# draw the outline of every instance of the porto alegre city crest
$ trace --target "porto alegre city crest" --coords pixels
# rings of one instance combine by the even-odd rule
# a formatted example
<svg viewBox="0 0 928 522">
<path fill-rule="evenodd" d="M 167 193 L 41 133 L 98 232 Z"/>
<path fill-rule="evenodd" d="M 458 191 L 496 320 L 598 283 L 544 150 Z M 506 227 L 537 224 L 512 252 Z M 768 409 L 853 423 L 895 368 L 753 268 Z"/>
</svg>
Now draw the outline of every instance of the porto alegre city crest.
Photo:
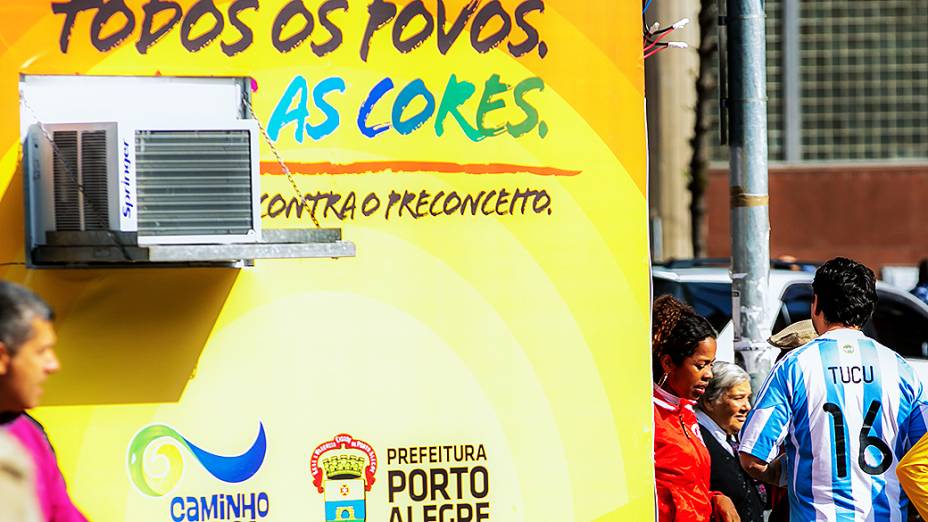
<svg viewBox="0 0 928 522">
<path fill-rule="evenodd" d="M 332 440 L 322 443 L 313 451 L 310 463 L 310 471 L 313 478 L 313 483 L 317 490 L 324 495 L 326 522 L 362 522 L 366 520 L 366 494 L 374 484 L 377 465 L 377 457 L 372 447 L 364 441 L 358 440 L 347 434 L 339 434 Z"/>
</svg>

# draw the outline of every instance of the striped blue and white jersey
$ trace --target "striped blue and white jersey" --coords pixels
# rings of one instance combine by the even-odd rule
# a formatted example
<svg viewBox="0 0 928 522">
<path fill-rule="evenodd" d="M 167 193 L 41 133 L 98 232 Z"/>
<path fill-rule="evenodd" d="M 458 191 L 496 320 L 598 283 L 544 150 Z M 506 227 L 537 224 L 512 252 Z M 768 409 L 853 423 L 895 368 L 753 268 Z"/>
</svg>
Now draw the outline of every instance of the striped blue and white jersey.
<svg viewBox="0 0 928 522">
<path fill-rule="evenodd" d="M 895 474 L 895 467 L 906 451 L 926 433 L 927 398 L 922 384 L 909 364 L 894 352 L 854 329 L 833 330 L 795 350 L 776 364 L 756 395 L 756 402 L 743 427 L 739 450 L 770 463 L 785 449 L 785 470 L 789 491 L 791 520 L 812 521 L 905 521 L 906 501 Z"/>
</svg>

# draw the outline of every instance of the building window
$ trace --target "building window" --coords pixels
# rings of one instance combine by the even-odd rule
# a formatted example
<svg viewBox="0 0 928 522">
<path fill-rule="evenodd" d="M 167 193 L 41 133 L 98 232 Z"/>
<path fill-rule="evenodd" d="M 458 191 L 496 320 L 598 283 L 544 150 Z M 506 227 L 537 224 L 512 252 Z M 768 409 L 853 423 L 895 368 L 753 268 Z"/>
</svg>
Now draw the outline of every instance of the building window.
<svg viewBox="0 0 928 522">
<path fill-rule="evenodd" d="M 867 0 L 768 0 L 766 4 L 769 161 L 835 161 L 928 160 L 928 0 L 885 0 L 878 2 Z M 784 23 L 784 7 L 794 1 L 799 13 L 798 23 Z M 798 113 L 788 114 L 785 100 L 789 92 L 799 95 Z M 713 159 L 727 161 L 727 148 L 721 146 L 715 132 Z M 785 63 L 793 63 L 798 68 L 797 85 L 790 86 Z M 791 38 L 796 42 L 794 62 L 785 59 L 790 50 L 784 42 Z M 718 104 L 714 102 L 712 118 L 718 124 Z M 787 150 L 787 137 L 792 137 L 796 150 Z"/>
</svg>

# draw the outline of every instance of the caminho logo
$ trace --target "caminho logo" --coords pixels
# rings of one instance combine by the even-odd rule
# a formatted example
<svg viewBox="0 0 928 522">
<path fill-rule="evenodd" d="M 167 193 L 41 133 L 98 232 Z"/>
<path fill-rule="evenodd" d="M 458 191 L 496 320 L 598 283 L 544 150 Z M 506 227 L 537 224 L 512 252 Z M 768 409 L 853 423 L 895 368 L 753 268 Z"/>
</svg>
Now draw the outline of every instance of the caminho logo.
<svg viewBox="0 0 928 522">
<path fill-rule="evenodd" d="M 229 483 L 240 483 L 252 477 L 262 466 L 266 452 L 266 437 L 263 424 L 259 423 L 259 430 L 255 440 L 247 451 L 237 456 L 227 456 L 217 455 L 204 450 L 191 442 L 171 427 L 160 424 L 147 426 L 139 431 L 130 442 L 127 458 L 128 473 L 132 482 L 141 493 L 154 497 L 160 497 L 171 491 L 177 484 L 181 478 L 184 466 L 184 459 L 180 449 L 185 450 L 196 459 L 205 470 L 218 480 Z M 149 447 L 158 444 L 154 448 L 145 455 Z"/>
</svg>

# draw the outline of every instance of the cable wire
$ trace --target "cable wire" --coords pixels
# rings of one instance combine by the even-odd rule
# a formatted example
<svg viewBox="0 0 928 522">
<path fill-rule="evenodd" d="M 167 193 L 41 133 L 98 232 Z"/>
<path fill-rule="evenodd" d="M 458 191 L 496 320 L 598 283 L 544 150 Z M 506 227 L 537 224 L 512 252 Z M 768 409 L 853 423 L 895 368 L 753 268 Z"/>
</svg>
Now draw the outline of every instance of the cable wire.
<svg viewBox="0 0 928 522">
<path fill-rule="evenodd" d="M 305 204 L 309 207 L 291 172 L 262 124 L 249 100 L 247 95 L 243 95 L 242 100 L 245 105 L 253 117 L 265 140 L 286 176 L 293 190 L 299 199 L 301 205 Z M 307 212 L 315 226 L 319 228 L 321 225 L 314 214 L 315 206 Z"/>
</svg>

